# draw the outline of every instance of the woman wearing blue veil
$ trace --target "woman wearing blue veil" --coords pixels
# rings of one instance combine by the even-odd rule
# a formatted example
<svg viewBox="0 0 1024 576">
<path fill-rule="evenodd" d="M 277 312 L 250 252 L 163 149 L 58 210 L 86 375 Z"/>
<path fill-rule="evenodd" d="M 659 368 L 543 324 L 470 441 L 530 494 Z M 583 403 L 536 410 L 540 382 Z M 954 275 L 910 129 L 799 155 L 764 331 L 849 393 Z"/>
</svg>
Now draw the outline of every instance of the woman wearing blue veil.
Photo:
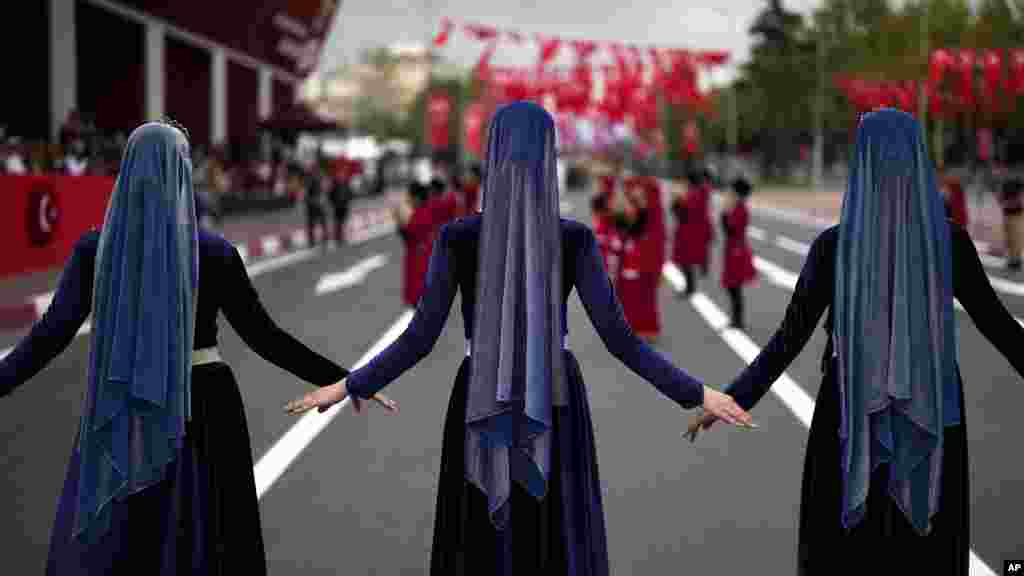
<svg viewBox="0 0 1024 576">
<path fill-rule="evenodd" d="M 47 313 L 0 365 L 0 396 L 6 395 L 39 372 L 69 345 L 91 312 L 93 325 L 86 400 L 51 535 L 47 574 L 51 576 L 90 575 L 263 575 L 266 567 L 249 436 L 239 388 L 229 367 L 221 361 L 217 347 L 217 314 L 221 311 L 247 344 L 262 357 L 314 385 L 323 386 L 342 380 L 349 372 L 307 348 L 276 326 L 261 304 L 237 250 L 221 237 L 197 230 L 187 132 L 169 122 L 153 122 L 138 127 L 129 138 L 101 231 L 89 231 L 77 242 Z"/>
<path fill-rule="evenodd" d="M 581 224 L 560 218 L 555 157 L 555 125 L 550 115 L 535 103 L 517 102 L 498 110 L 490 123 L 482 211 L 442 226 L 431 255 L 426 289 L 405 332 L 389 347 L 341 383 L 306 395 L 287 406 L 292 413 L 333 405 L 345 397 L 368 398 L 427 356 L 441 333 L 456 294 L 460 292 L 467 355 L 459 368 L 445 422 L 430 571 L 435 575 L 524 574 L 607 575 L 609 571 L 600 484 L 589 408 L 579 364 L 567 347 L 566 300 L 575 287 L 589 317 L 608 349 L 631 369 L 685 409 L 701 406 L 731 423 L 750 425 L 750 418 L 729 397 L 704 385 L 675 367 L 631 332 L 607 275 L 594 233 Z"/>
<path fill-rule="evenodd" d="M 829 337 L 822 363 L 823 376 L 811 425 L 805 459 L 799 525 L 799 574 L 833 574 L 840 554 L 844 566 L 862 559 L 878 568 L 877 537 L 900 537 L 900 555 L 920 574 L 967 575 L 970 548 L 966 421 L 957 355 L 954 297 L 960 302 L 983 335 L 1005 356 L 1018 374 L 1024 373 L 1024 360 L 1015 346 L 1024 339 L 1024 331 L 996 297 L 967 231 L 947 219 L 919 123 L 908 114 L 887 108 L 865 115 L 860 124 L 839 225 L 824 231 L 813 243 L 781 326 L 755 361 L 727 389 L 746 410 L 752 408 L 801 351 L 827 308 L 824 328 Z M 691 424 L 691 435 L 715 421 L 708 415 Z"/>
</svg>

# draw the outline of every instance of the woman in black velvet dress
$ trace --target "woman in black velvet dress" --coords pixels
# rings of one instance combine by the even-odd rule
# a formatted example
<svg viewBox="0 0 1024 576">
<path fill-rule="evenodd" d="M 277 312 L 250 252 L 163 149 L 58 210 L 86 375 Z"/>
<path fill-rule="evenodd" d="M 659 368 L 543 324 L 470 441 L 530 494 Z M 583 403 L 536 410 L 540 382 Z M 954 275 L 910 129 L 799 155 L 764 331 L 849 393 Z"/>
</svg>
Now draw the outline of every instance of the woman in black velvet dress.
<svg viewBox="0 0 1024 576">
<path fill-rule="evenodd" d="M 762 352 L 726 390 L 745 409 L 753 408 L 804 347 L 826 309 L 825 330 L 829 338 L 822 362 L 823 376 L 811 424 L 804 465 L 799 526 L 798 573 L 812 575 L 835 573 L 837 563 L 869 562 L 876 571 L 882 562 L 877 537 L 900 538 L 900 554 L 921 574 L 967 575 L 970 550 L 968 465 L 963 391 L 957 361 L 953 298 L 958 299 L 983 335 L 1006 357 L 1018 374 L 1024 373 L 1024 361 L 1016 345 L 1024 339 L 1024 331 L 995 295 L 967 231 L 947 219 L 916 120 L 900 111 L 881 110 L 863 118 L 840 224 L 824 231 L 812 244 L 782 324 Z M 702 416 L 690 424 L 691 439 L 714 422 L 713 416 Z"/>
<path fill-rule="evenodd" d="M 51 536 L 47 575 L 253 576 L 267 574 L 250 442 L 240 389 L 230 368 L 221 360 L 217 347 L 217 315 L 221 311 L 246 344 L 265 359 L 318 387 L 341 381 L 349 372 L 305 346 L 275 325 L 261 303 L 237 250 L 220 236 L 196 230 L 186 132 L 162 123 L 149 123 L 137 129 L 129 140 L 102 231 L 89 231 L 77 242 L 48 311 L 11 353 L 0 361 L 0 398 L 35 376 L 70 344 L 88 316 L 93 315 L 92 359 L 106 342 L 115 342 L 110 354 L 114 364 L 128 364 L 129 391 L 111 390 L 119 384 L 116 371 L 90 369 L 90 385 L 80 435 L 75 441 Z M 140 401 L 137 390 L 162 384 L 160 366 L 190 367 L 190 383 L 184 393 L 191 413 L 175 415 L 184 434 L 165 465 L 140 443 L 140 430 L 156 419 L 158 402 Z M 90 480 L 90 453 L 99 454 L 86 437 L 104 432 L 118 471 L 136 480 L 117 460 L 117 446 L 130 445 L 128 464 L 139 469 L 147 462 L 157 476 L 102 503 L 95 521 L 82 532 L 81 496 L 97 491 L 98 482 Z M 111 412 L 110 422 L 133 410 L 140 414 L 129 429 L 94 424 L 97 412 Z M 160 362 L 149 361 L 163 350 L 173 351 Z M 176 324 L 185 328 L 167 337 Z M 180 228 L 181 236 L 162 233 Z M 126 299 L 138 304 L 118 307 Z M 378 398 L 385 405 L 394 408 L 388 399 Z M 180 275 L 192 280 L 179 284 Z"/>
</svg>

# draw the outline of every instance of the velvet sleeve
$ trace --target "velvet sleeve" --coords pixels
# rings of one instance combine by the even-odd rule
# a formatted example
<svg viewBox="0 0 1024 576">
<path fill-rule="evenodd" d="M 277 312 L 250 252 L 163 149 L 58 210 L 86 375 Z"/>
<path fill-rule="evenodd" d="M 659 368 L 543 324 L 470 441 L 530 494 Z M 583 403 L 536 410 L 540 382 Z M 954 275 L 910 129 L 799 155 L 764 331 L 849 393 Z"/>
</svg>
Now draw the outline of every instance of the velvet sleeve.
<svg viewBox="0 0 1024 576">
<path fill-rule="evenodd" d="M 603 265 L 601 254 L 593 233 L 584 227 L 584 238 L 576 259 L 575 286 L 588 316 L 608 350 L 619 360 L 635 373 L 652 384 L 655 388 L 684 408 L 693 408 L 703 404 L 703 384 L 675 366 L 634 334 L 625 319 L 621 305 Z"/>
<path fill-rule="evenodd" d="M 782 322 L 767 345 L 755 359 L 724 392 L 732 396 L 743 409 L 750 410 L 765 395 L 772 385 L 783 373 L 807 343 L 824 311 L 831 305 L 833 292 L 835 249 L 838 229 L 834 227 L 822 233 L 814 242 L 806 259 Z"/>
<path fill-rule="evenodd" d="M 973 242 L 963 228 L 951 223 L 951 234 L 953 247 L 954 293 L 981 333 L 1010 363 L 1019 375 L 1024 375 L 1024 356 L 1020 352 L 1020 343 L 1024 341 L 1024 329 L 1007 310 L 994 291 L 985 272 Z"/>
<path fill-rule="evenodd" d="M 350 375 L 346 383 L 348 393 L 359 398 L 368 398 L 395 380 L 429 354 L 439 338 L 447 319 L 458 288 L 455 272 L 455 262 L 451 250 L 449 225 L 444 225 L 435 241 L 431 254 L 424 292 L 418 302 L 411 322 L 396 340 L 367 364 Z"/>
<path fill-rule="evenodd" d="M 91 312 L 93 280 L 97 243 L 97 233 L 89 233 L 77 242 L 71 257 L 63 270 L 54 297 L 44 315 L 7 357 L 0 359 L 0 396 L 6 395 L 36 375 L 70 344 Z"/>
<path fill-rule="evenodd" d="M 225 261 L 218 272 L 222 276 L 219 282 L 203 285 L 208 286 L 214 285 L 223 290 L 219 298 L 225 317 L 247 346 L 267 361 L 316 386 L 325 386 L 336 383 L 348 375 L 348 371 L 310 349 L 278 326 L 266 311 L 237 251 L 229 246 Z"/>
</svg>

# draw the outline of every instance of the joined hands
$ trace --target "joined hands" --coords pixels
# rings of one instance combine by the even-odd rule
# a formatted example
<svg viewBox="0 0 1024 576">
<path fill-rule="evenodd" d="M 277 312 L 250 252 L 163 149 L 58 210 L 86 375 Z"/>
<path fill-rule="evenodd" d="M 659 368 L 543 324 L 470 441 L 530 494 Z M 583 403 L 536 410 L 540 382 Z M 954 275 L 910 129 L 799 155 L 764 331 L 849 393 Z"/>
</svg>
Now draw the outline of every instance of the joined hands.
<svg viewBox="0 0 1024 576">
<path fill-rule="evenodd" d="M 299 415 L 316 407 L 320 413 L 324 412 L 332 406 L 342 401 L 349 395 L 347 389 L 345 379 L 336 383 L 320 388 L 292 401 L 285 405 L 284 410 L 291 415 Z M 377 394 L 372 397 L 373 401 L 379 404 L 387 410 L 394 413 L 398 413 L 398 406 L 396 402 L 381 394 Z M 351 399 L 354 411 L 358 414 L 362 413 L 364 400 L 353 395 Z"/>
<path fill-rule="evenodd" d="M 718 420 L 723 420 L 742 429 L 755 429 L 759 427 L 753 420 L 750 414 L 741 408 L 731 396 L 710 388 L 705 387 L 704 405 L 702 407 L 703 411 L 693 418 L 687 430 L 683 435 L 693 443 L 700 431 L 709 429 Z"/>
</svg>

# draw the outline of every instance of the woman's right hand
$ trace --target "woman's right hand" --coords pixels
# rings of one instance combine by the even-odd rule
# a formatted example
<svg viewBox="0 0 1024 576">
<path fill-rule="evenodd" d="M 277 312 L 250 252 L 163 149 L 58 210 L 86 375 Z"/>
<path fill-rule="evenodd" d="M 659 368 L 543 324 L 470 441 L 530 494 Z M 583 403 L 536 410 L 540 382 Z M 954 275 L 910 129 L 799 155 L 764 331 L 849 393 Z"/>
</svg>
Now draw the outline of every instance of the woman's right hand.
<svg viewBox="0 0 1024 576">
<path fill-rule="evenodd" d="M 753 428 L 757 427 L 751 415 L 740 407 L 731 396 L 705 386 L 704 391 L 704 401 L 703 408 L 707 416 L 710 416 L 740 427 Z"/>
</svg>

